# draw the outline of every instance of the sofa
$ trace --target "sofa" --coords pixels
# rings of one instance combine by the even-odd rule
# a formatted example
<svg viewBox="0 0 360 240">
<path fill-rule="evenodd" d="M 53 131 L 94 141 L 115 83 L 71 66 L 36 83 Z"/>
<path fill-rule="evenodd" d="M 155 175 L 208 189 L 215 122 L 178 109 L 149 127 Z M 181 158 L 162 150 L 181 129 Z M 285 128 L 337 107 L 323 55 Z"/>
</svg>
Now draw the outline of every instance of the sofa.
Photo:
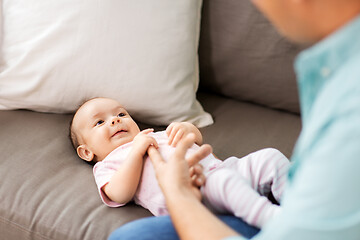
<svg viewBox="0 0 360 240">
<path fill-rule="evenodd" d="M 200 37 L 198 50 L 200 83 L 197 93 L 197 98 L 205 110 L 213 116 L 214 124 L 201 128 L 205 143 L 212 145 L 215 154 L 222 159 L 232 156 L 240 157 L 259 149 L 270 147 L 277 148 L 290 158 L 301 128 L 296 80 L 293 65 L 294 58 L 301 49 L 280 36 L 263 15 L 248 1 L 222 0 L 204 0 L 202 4 L 201 17 Z M 6 240 L 32 239 L 39 240 L 83 240 L 106 239 L 111 232 L 125 223 L 145 217 L 152 216 L 150 212 L 132 203 L 120 208 L 110 208 L 101 203 L 92 174 L 92 167 L 79 159 L 75 153 L 68 138 L 68 128 L 72 114 L 46 113 L 19 109 L 0 111 L 0 137 L 1 141 L 0 174 L 1 178 L 0 191 L 0 238 Z M 142 129 L 151 125 L 139 122 Z M 156 126 L 156 130 L 163 130 L 167 126 Z"/>
</svg>

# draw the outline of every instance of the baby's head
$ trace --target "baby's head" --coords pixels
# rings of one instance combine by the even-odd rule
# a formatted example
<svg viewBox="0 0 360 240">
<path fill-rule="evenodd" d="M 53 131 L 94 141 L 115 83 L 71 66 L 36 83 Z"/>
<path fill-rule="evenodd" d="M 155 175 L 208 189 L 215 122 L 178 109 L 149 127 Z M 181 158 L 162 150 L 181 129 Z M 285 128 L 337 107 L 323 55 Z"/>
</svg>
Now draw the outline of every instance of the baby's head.
<svg viewBox="0 0 360 240">
<path fill-rule="evenodd" d="M 70 137 L 73 145 L 79 157 L 89 162 L 96 162 L 101 161 L 112 151 L 119 146 L 132 141 L 134 138 L 140 131 L 139 127 L 124 108 L 115 100 L 107 98 L 94 98 L 82 104 L 76 112 L 70 124 Z"/>
</svg>

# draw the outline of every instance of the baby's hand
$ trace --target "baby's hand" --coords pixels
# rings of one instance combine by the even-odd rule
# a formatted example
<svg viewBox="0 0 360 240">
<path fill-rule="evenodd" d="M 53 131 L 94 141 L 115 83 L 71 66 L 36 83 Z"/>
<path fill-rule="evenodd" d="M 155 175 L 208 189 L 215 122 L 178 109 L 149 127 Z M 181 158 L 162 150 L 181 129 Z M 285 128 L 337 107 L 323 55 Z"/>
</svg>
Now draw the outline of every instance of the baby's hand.
<svg viewBox="0 0 360 240">
<path fill-rule="evenodd" d="M 177 143 L 182 139 L 186 137 L 189 133 L 194 133 L 196 138 L 195 139 L 195 143 L 200 144 L 198 145 L 202 144 L 202 136 L 200 132 L 193 124 L 186 122 L 173 122 L 167 127 L 166 132 L 167 134 L 169 139 L 168 144 L 174 147 L 176 147 Z"/>
<path fill-rule="evenodd" d="M 155 146 L 153 147 L 158 148 L 158 144 L 154 138 L 148 134 L 154 131 L 154 129 L 145 129 L 136 135 L 133 141 L 133 150 L 134 150 L 143 157 L 146 153 L 148 149 L 151 146 Z"/>
</svg>

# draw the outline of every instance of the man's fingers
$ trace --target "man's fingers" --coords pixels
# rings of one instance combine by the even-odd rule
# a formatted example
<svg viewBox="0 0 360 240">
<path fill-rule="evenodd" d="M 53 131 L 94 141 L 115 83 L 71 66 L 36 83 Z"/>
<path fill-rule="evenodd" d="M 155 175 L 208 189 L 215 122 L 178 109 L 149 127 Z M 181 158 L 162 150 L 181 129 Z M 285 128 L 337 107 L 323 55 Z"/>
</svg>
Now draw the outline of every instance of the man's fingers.
<svg viewBox="0 0 360 240">
<path fill-rule="evenodd" d="M 200 164 L 198 163 L 192 166 L 190 166 L 189 170 L 190 176 L 202 174 L 203 170 L 203 166 Z"/>
<path fill-rule="evenodd" d="M 180 141 L 179 142 L 176 148 L 174 153 L 174 157 L 171 159 L 179 159 L 177 160 L 185 159 L 185 155 L 187 151 L 195 142 L 195 135 L 192 133 L 190 133 L 184 138 Z"/>
<path fill-rule="evenodd" d="M 197 187 L 201 187 L 205 182 L 206 181 L 206 177 L 202 174 L 198 175 L 193 175 L 191 178 L 192 185 Z"/>
<path fill-rule="evenodd" d="M 193 166 L 194 172 L 194 174 L 202 174 L 203 172 L 203 166 L 200 164 L 196 164 Z"/>
<path fill-rule="evenodd" d="M 211 152 L 212 154 L 212 147 L 209 145 L 208 144 L 204 144 L 191 156 L 187 159 L 189 166 L 192 166 L 197 163 L 201 160 L 208 156 Z"/>
<path fill-rule="evenodd" d="M 196 180 L 196 183 L 198 187 L 200 187 L 205 184 L 206 178 L 204 175 L 199 175 Z"/>
<path fill-rule="evenodd" d="M 203 174 L 201 175 L 196 175 L 196 177 L 193 181 L 193 185 L 199 187 L 203 186 L 206 180 L 206 178 Z"/>
<path fill-rule="evenodd" d="M 166 163 L 165 162 L 163 158 L 159 152 L 154 146 L 150 146 L 147 151 L 150 158 L 153 164 L 154 168 L 159 168 L 162 164 Z"/>
<path fill-rule="evenodd" d="M 200 187 L 205 183 L 206 178 L 204 174 L 203 173 L 203 168 L 201 164 L 198 163 L 191 167 L 190 168 L 190 174 L 193 186 Z"/>
</svg>

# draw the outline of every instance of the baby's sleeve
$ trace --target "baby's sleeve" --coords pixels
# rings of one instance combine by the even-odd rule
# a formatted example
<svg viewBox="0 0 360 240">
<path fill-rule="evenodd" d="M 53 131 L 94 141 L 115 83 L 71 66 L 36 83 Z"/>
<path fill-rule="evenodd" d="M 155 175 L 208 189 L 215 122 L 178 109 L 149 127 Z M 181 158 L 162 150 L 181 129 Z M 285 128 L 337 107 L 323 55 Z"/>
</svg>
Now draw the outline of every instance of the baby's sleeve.
<svg viewBox="0 0 360 240">
<path fill-rule="evenodd" d="M 108 197 L 103 190 L 103 187 L 107 184 L 108 184 L 111 178 L 115 173 L 117 170 L 115 167 L 110 164 L 108 164 L 103 162 L 99 162 L 94 166 L 93 171 L 94 176 L 101 199 L 104 204 L 110 207 L 119 207 L 124 205 L 126 204 L 120 204 L 111 200 Z"/>
</svg>

